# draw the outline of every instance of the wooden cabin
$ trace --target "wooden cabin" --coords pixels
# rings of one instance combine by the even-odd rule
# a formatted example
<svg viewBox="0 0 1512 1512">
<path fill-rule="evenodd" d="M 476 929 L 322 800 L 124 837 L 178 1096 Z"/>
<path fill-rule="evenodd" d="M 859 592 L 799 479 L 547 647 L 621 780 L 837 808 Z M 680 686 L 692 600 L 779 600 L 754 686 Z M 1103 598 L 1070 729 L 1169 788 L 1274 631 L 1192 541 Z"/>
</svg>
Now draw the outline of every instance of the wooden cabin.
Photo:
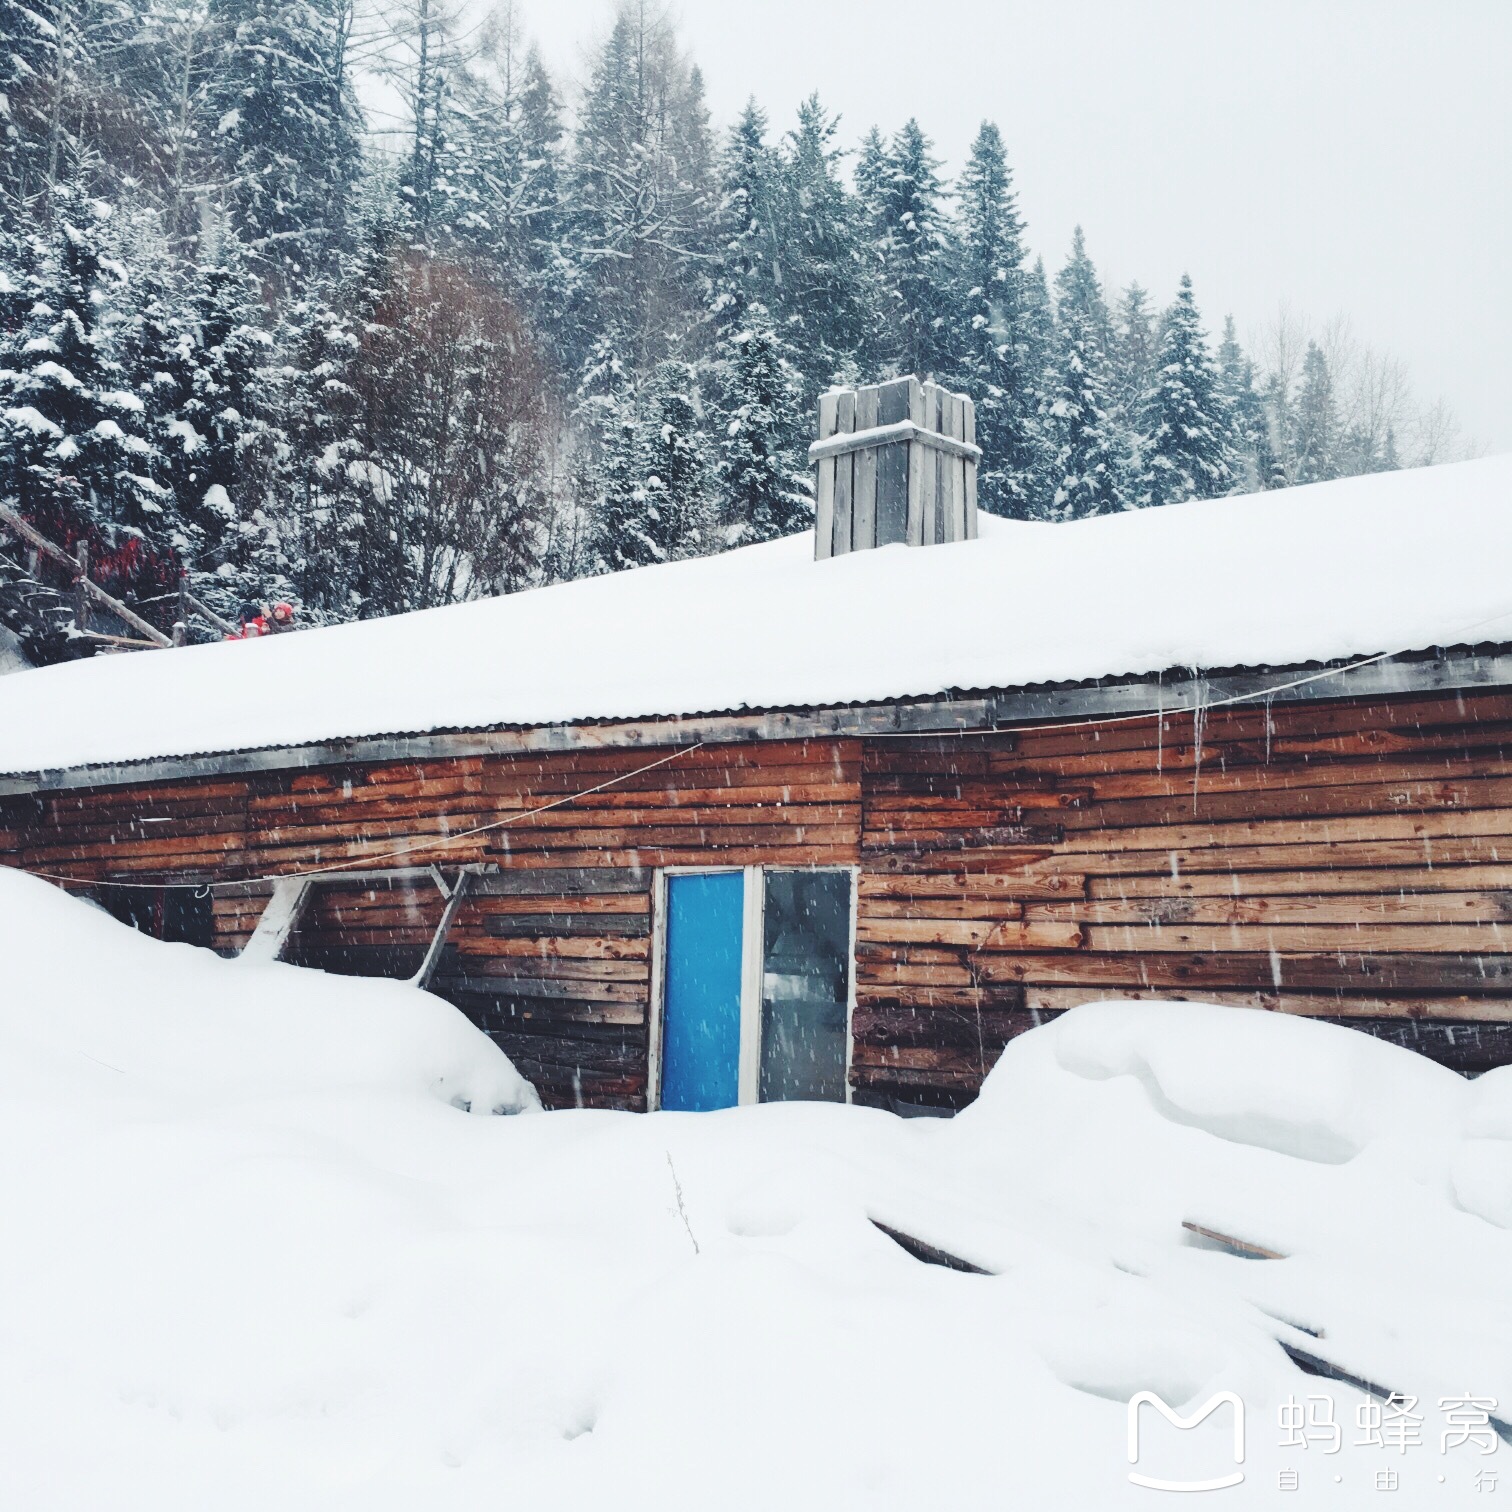
<svg viewBox="0 0 1512 1512">
<path fill-rule="evenodd" d="M 1347 1023 L 1472 1074 L 1512 1059 L 1512 589 L 1506 586 L 1512 466 L 1498 459 L 1058 526 L 976 519 L 970 404 L 909 381 L 826 398 L 819 430 L 817 535 L 422 614 L 268 640 L 99 659 L 0 679 L 0 863 L 53 877 L 159 937 L 340 972 L 410 977 L 453 1002 L 494 1038 L 553 1106 L 709 1108 L 759 1100 L 817 1097 L 928 1111 L 967 1103 L 1009 1038 L 1078 1004 L 1099 999 L 1184 998 Z"/>
</svg>

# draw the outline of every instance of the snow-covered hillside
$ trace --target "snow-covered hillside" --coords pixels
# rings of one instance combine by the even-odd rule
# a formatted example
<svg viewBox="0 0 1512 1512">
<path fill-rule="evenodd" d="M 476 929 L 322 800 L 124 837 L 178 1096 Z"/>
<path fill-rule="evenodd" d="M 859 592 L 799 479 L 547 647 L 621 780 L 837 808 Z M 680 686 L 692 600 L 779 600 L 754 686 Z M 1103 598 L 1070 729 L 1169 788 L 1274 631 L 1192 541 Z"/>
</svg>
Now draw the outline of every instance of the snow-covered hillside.
<svg viewBox="0 0 1512 1512">
<path fill-rule="evenodd" d="M 1379 1507 L 1373 1476 L 1389 1469 L 1412 1508 L 1496 1505 L 1473 1487 L 1477 1472 L 1512 1462 L 1512 1445 L 1482 1436 L 1441 1449 L 1441 1396 L 1512 1397 L 1512 1069 L 1468 1083 L 1416 1056 L 1339 1028 L 1274 1015 L 1178 1004 L 1087 1007 L 1014 1042 L 974 1107 L 949 1124 L 831 1106 L 770 1105 L 722 1114 L 479 1116 L 530 1100 L 505 1060 L 455 1012 L 410 988 L 230 962 L 146 940 L 37 881 L 0 870 L 0 1504 L 29 1512 L 456 1509 L 1017 1507 L 1047 1512 L 1146 1506 L 1154 1495 L 1127 1484 L 1126 1401 L 1145 1388 L 1191 1410 L 1225 1389 L 1249 1404 L 1245 1479 L 1224 1504 L 1271 1507 L 1286 1469 L 1300 1476 L 1287 1507 Z M 1278 1338 L 1418 1398 L 1422 1442 L 1401 1453 L 1355 1446 L 1360 1392 L 1298 1372 Z M 1228 1413 L 1177 1439 L 1148 1410 L 1140 1468 L 1152 1474 L 1233 1473 Z M 1343 1447 L 1279 1448 L 1281 1403 L 1328 1395 Z M 999 1274 L 971 1275 L 920 1262 L 867 1220 L 873 1217 Z M 1193 1240 L 1187 1220 L 1291 1257 L 1245 1260 Z"/>
</svg>

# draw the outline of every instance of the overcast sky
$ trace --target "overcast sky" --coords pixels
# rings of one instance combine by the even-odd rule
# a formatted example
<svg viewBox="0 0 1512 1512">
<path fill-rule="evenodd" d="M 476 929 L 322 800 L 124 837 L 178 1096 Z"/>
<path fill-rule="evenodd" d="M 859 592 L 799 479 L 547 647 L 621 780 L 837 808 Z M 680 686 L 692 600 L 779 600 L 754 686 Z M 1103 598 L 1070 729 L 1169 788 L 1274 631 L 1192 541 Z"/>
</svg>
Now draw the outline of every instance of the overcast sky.
<svg viewBox="0 0 1512 1512">
<path fill-rule="evenodd" d="M 1188 270 L 1210 328 L 1231 311 L 1247 333 L 1271 318 L 1281 300 L 1317 322 L 1347 312 L 1361 337 L 1407 360 L 1421 398 L 1445 397 L 1484 451 L 1512 451 L 1512 280 L 1506 271 L 1512 227 L 1512 109 L 1506 71 L 1512 52 L 1512 0 L 976 0 L 828 5 L 811 0 L 682 0 L 673 7 L 684 42 L 704 71 L 717 123 L 725 124 L 752 93 L 784 131 L 798 101 L 817 88 L 852 141 L 874 122 L 890 130 L 915 114 L 954 168 L 984 116 L 1005 132 L 1032 247 L 1054 272 L 1079 221 L 1106 282 L 1142 281 L 1164 304 Z M 524 22 L 557 74 L 570 82 L 582 76 L 583 42 L 604 32 L 612 0 L 523 0 Z"/>
</svg>

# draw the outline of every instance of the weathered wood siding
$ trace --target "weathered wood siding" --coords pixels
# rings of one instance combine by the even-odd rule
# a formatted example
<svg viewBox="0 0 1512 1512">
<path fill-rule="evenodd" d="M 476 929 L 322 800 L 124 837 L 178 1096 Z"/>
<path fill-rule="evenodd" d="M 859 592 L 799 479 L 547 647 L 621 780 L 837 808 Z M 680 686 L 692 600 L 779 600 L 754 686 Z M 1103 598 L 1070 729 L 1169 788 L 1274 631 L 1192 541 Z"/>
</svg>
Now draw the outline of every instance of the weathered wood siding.
<svg viewBox="0 0 1512 1512">
<path fill-rule="evenodd" d="M 1512 1059 L 1512 696 L 1490 694 L 1215 710 L 1204 720 L 1177 718 L 964 740 L 871 742 L 866 745 L 855 1088 L 868 1099 L 910 1096 L 957 1103 L 970 1098 L 1009 1037 L 1083 1001 L 1131 997 L 1192 998 L 1334 1019 L 1414 1047 L 1457 1069 L 1474 1072 Z"/>
<path fill-rule="evenodd" d="M 1212 711 L 1211 715 L 977 737 L 832 739 L 709 747 L 528 820 L 526 811 L 635 770 L 662 752 L 612 749 L 412 762 L 66 792 L 0 802 L 0 862 L 94 879 L 247 878 L 358 859 L 371 866 L 496 862 L 461 909 L 435 985 L 486 1027 L 555 1105 L 645 1106 L 655 868 L 672 865 L 860 865 L 853 1085 L 858 1100 L 961 1104 L 1015 1034 L 1078 1003 L 1103 997 L 1180 996 L 1336 1019 L 1411 1045 L 1463 1071 L 1512 1061 L 1512 694 L 1489 693 Z M 298 930 L 291 958 L 341 971 L 406 975 L 418 968 L 444 905 L 436 887 L 353 884 L 319 890 Z M 214 943 L 229 953 L 246 942 L 270 888 L 217 894 Z M 512 826 L 442 846 L 443 839 L 514 816 Z"/>
<path fill-rule="evenodd" d="M 502 874 L 479 879 L 457 918 L 434 990 L 453 999 L 489 1031 L 551 1103 L 643 1108 L 646 1094 L 653 871 L 661 866 L 854 864 L 860 849 L 860 745 L 852 739 L 708 747 L 545 813 L 526 812 L 643 767 L 665 751 L 605 750 L 405 763 L 60 793 L 0 803 L 0 862 L 94 879 L 149 881 L 188 876 L 235 880 L 359 860 L 376 867 L 496 863 Z M 355 974 L 408 975 L 419 967 L 444 905 L 431 883 L 371 887 L 355 883 L 318 889 L 288 955 L 295 961 Z M 244 946 L 272 890 L 262 886 L 215 896 L 215 945 L 230 954 Z M 433 843 L 513 816 L 519 822 L 457 843 Z"/>
</svg>

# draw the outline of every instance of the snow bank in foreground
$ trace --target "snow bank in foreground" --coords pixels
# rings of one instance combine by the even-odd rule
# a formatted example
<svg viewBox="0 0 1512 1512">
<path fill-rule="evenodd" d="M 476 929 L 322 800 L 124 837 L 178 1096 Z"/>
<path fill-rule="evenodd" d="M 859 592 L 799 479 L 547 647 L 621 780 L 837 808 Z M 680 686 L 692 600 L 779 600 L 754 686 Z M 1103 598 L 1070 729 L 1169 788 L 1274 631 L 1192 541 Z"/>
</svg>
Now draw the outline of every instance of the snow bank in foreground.
<svg viewBox="0 0 1512 1512">
<path fill-rule="evenodd" d="M 0 932 L 6 991 L 0 1007 L 0 1092 L 25 1098 L 54 1081 L 86 1096 L 164 1099 L 189 1105 L 302 1094 L 429 1095 L 482 1112 L 514 1112 L 540 1105 L 533 1092 L 500 1051 L 450 1004 L 400 983 L 336 978 L 279 964 L 254 965 L 222 960 L 206 950 L 161 944 L 120 925 L 104 911 L 16 871 L 0 870 Z"/>
<path fill-rule="evenodd" d="M 1145 1389 L 1190 1412 L 1223 1389 L 1249 1404 L 1245 1478 L 1227 1505 L 1377 1508 L 1374 1474 L 1394 1470 L 1410 1507 L 1491 1506 L 1472 1480 L 1485 1465 L 1512 1467 L 1512 1447 L 1440 1449 L 1439 1395 L 1475 1393 L 1512 1403 L 1512 1072 L 1468 1084 L 1405 1052 L 1304 1020 L 1183 1004 L 1086 1007 L 1013 1043 L 976 1106 L 948 1125 L 841 1107 L 776 1105 L 713 1115 L 564 1114 L 512 1119 L 464 1116 L 449 1101 L 506 1099 L 519 1089 L 501 1058 L 459 1021 L 407 989 L 218 962 L 139 938 L 30 880 L 0 879 L 0 1505 L 52 1510 L 401 1512 L 502 1505 L 555 1509 L 1022 1507 L 1041 1512 L 1104 1512 L 1159 1500 L 1127 1482 L 1126 1401 Z M 1421 1398 L 1423 1443 L 1402 1455 L 1354 1445 L 1359 1391 L 1299 1373 L 1278 1338 Z M 1176 1476 L 1233 1472 L 1229 1419 L 1165 1435 L 1147 1407 L 1140 1470 Z M 1329 1393 L 1344 1447 L 1279 1448 L 1279 1404 Z M 979 1277 L 920 1263 L 872 1225 L 873 1217 L 999 1274 Z M 1290 1258 L 1245 1261 L 1196 1241 L 1184 1220 L 1245 1238 Z M 1277 1493 L 1285 1470 L 1300 1474 L 1298 1494 Z"/>
</svg>

